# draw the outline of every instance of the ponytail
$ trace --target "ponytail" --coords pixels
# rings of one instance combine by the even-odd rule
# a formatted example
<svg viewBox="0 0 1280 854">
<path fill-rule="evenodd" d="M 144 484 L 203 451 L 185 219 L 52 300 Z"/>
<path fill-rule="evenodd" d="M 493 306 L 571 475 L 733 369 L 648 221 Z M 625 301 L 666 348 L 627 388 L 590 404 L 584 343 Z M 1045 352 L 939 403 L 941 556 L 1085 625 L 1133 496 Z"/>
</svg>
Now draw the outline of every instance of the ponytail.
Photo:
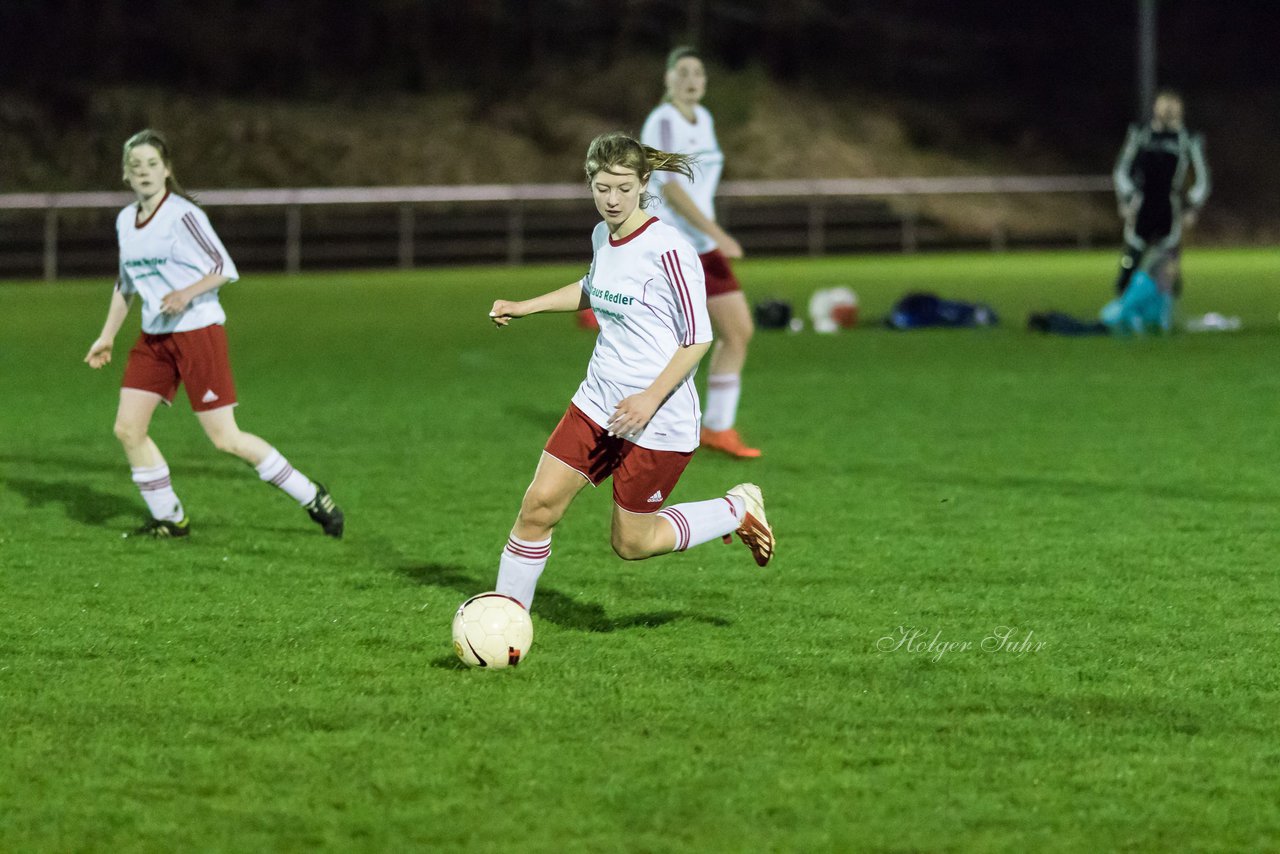
<svg viewBox="0 0 1280 854">
<path fill-rule="evenodd" d="M 596 137 L 590 144 L 584 166 L 588 183 L 601 171 L 630 170 L 635 172 L 642 182 L 647 182 L 654 171 L 674 172 L 694 181 L 695 157 L 684 154 L 663 151 L 644 145 L 624 132 L 609 132 Z M 642 209 L 654 198 L 646 192 L 640 202 Z"/>
</svg>

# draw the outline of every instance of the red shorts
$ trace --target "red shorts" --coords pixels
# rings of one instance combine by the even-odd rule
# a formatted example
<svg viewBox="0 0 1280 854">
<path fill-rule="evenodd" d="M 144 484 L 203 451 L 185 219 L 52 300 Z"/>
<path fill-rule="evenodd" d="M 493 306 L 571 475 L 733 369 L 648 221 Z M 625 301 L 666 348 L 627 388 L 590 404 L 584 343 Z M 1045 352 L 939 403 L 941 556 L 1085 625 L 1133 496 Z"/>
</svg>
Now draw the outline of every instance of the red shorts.
<svg viewBox="0 0 1280 854">
<path fill-rule="evenodd" d="M 223 325 L 216 324 L 195 330 L 163 334 L 142 333 L 129 354 L 121 387 L 156 393 L 171 405 L 180 384 L 185 384 L 193 412 L 207 411 L 235 404 L 236 399 L 229 359 L 226 333 Z"/>
<path fill-rule="evenodd" d="M 635 513 L 654 513 L 662 507 L 694 453 L 646 449 L 619 437 L 610 437 L 605 429 L 596 424 L 575 405 L 571 405 L 546 443 L 545 452 L 581 473 L 596 487 L 612 475 L 614 502 L 625 510 Z"/>
<path fill-rule="evenodd" d="M 706 293 L 708 298 L 742 290 L 741 286 L 733 273 L 728 260 L 720 250 L 716 249 L 699 256 L 704 270 Z"/>
</svg>

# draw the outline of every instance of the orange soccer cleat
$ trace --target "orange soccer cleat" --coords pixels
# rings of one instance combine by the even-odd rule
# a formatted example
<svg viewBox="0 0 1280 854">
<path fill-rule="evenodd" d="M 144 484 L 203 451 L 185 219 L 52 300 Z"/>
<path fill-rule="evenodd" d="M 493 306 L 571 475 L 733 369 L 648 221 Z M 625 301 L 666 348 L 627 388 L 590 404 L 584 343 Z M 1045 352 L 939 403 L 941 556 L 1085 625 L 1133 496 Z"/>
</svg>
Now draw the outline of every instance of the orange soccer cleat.
<svg viewBox="0 0 1280 854">
<path fill-rule="evenodd" d="M 763 453 L 758 449 L 747 446 L 742 440 L 737 430 L 732 428 L 718 431 L 703 428 L 701 432 L 700 443 L 703 447 L 714 449 L 738 458 L 759 458 Z"/>
<path fill-rule="evenodd" d="M 763 567 L 769 563 L 774 551 L 775 537 L 765 515 L 762 494 L 759 487 L 750 483 L 742 483 L 728 490 L 728 495 L 741 499 L 745 507 L 741 523 L 736 530 L 737 535 L 750 550 L 757 565 Z M 731 542 L 730 536 L 725 534 L 724 541 Z"/>
</svg>

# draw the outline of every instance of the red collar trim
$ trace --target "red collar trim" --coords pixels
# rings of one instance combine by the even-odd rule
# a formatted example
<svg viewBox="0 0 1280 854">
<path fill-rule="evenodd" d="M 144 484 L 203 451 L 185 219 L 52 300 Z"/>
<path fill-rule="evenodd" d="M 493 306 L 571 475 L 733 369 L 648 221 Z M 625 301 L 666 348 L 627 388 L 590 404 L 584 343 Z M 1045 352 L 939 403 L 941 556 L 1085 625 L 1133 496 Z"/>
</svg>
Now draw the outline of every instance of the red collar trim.
<svg viewBox="0 0 1280 854">
<path fill-rule="evenodd" d="M 615 240 L 611 235 L 609 238 L 609 245 L 615 247 L 621 246 L 631 241 L 646 231 L 649 226 L 658 221 L 658 217 L 650 216 L 650 218 L 629 235 L 619 240 Z"/>
<path fill-rule="evenodd" d="M 165 194 L 150 215 L 144 220 L 138 221 L 137 216 L 140 212 L 140 209 L 135 215 L 135 227 L 139 229 L 143 228 L 154 218 L 170 195 L 170 191 L 166 188 Z"/>
</svg>

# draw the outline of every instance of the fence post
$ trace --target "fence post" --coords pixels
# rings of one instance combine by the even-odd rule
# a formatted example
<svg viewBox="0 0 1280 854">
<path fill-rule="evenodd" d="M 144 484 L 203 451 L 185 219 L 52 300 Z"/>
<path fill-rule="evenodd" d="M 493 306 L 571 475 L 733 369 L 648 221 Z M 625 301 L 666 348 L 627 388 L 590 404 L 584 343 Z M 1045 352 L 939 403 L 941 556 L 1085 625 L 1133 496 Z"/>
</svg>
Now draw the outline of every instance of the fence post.
<svg viewBox="0 0 1280 854">
<path fill-rule="evenodd" d="M 294 204 L 286 206 L 286 231 L 285 260 L 286 273 L 295 274 L 300 271 L 301 243 L 301 209 L 299 205 Z"/>
<path fill-rule="evenodd" d="M 901 249 L 903 253 L 910 254 L 915 253 L 918 249 L 918 213 L 914 205 L 909 203 L 903 212 L 901 223 Z"/>
<path fill-rule="evenodd" d="M 1087 250 L 1092 248 L 1092 235 L 1090 225 L 1086 216 L 1082 216 L 1081 222 L 1077 238 L 1078 249 Z"/>
<path fill-rule="evenodd" d="M 1006 228 L 1004 222 L 997 222 L 993 225 L 991 237 L 991 250 L 994 252 L 1001 252 L 1006 250 L 1008 241 Z"/>
<path fill-rule="evenodd" d="M 58 271 L 58 253 L 57 248 L 59 228 L 58 213 L 56 208 L 48 208 L 45 213 L 43 248 L 43 270 L 44 280 L 48 283 L 56 282 Z"/>
<path fill-rule="evenodd" d="M 508 220 L 507 247 L 507 262 L 511 265 L 520 265 L 524 259 L 525 250 L 524 223 L 524 215 L 523 204 L 517 201 L 512 204 L 509 211 Z"/>
<path fill-rule="evenodd" d="M 824 206 L 820 200 L 815 198 L 810 200 L 808 224 L 808 249 L 810 257 L 818 257 L 824 253 L 825 243 L 825 211 Z"/>
<path fill-rule="evenodd" d="M 399 206 L 398 229 L 398 261 L 400 269 L 411 269 L 414 265 L 415 256 L 414 235 L 414 211 L 411 205 L 403 204 Z"/>
</svg>

